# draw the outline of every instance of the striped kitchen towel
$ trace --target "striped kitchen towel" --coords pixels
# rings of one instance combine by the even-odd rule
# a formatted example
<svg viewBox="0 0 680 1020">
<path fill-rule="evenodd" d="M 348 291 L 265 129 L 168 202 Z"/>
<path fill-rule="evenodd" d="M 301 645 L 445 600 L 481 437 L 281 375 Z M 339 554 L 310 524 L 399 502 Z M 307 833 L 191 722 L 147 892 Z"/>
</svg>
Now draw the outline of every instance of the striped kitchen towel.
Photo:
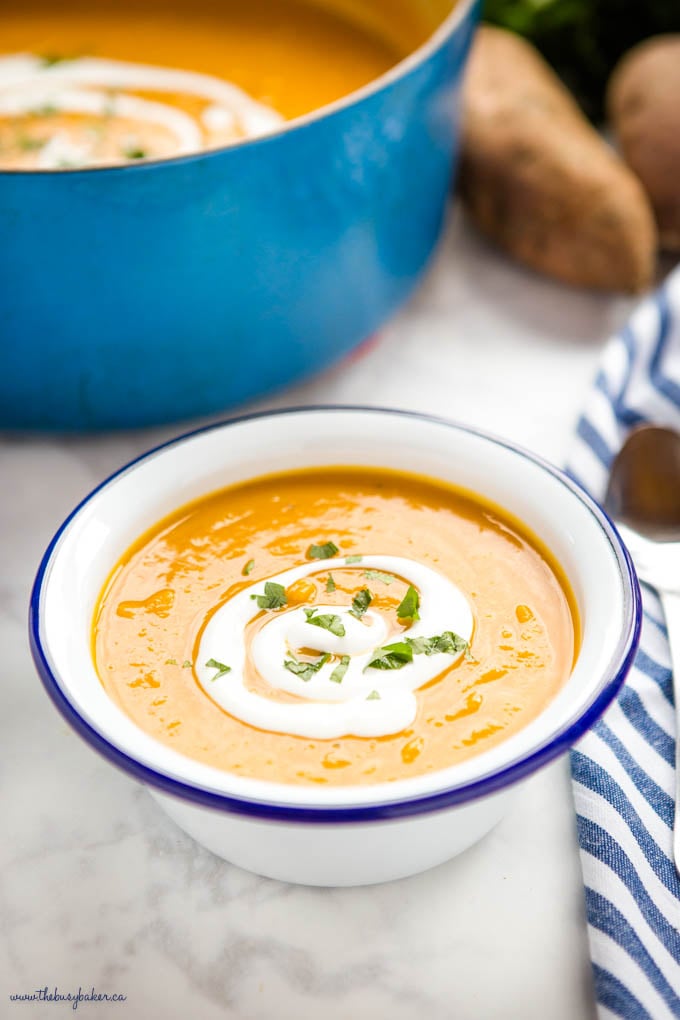
<svg viewBox="0 0 680 1020">
<path fill-rule="evenodd" d="M 674 787 L 675 722 L 668 643 L 663 615 L 656 593 L 642 585 L 644 615 L 641 642 L 635 664 L 616 702 L 572 751 L 571 762 L 591 953 L 600 1019 L 614 1017 L 641 1020 L 680 1017 L 680 883 L 672 858 Z M 680 269 L 660 289 L 641 304 L 626 327 L 609 342 L 578 428 L 568 468 L 570 474 L 597 498 L 604 497 L 610 464 L 630 428 L 647 421 L 680 429 Z"/>
</svg>

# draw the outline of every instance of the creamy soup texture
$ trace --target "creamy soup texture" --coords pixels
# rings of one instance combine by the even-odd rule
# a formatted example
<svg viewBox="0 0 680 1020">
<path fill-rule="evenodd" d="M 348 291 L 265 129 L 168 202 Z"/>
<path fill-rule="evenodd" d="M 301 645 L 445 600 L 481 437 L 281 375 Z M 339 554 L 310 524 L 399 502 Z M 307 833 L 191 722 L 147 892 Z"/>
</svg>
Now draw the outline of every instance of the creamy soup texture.
<svg viewBox="0 0 680 1020">
<path fill-rule="evenodd" d="M 578 640 L 573 600 L 558 565 L 518 523 L 467 494 L 418 476 L 357 468 L 319 469 L 267 477 L 220 491 L 180 509 L 141 537 L 116 566 L 100 598 L 93 627 L 93 653 L 98 673 L 109 696 L 146 732 L 187 756 L 239 775 L 289 783 L 349 784 L 388 781 L 446 768 L 499 743 L 534 719 L 568 679 Z"/>
<path fill-rule="evenodd" d="M 21 0 L 5 0 L 0 11 L 0 168 L 64 169 L 169 157 L 236 142 L 270 132 L 287 120 L 332 102 L 370 82 L 399 61 L 412 43 L 421 41 L 425 26 L 410 26 L 403 40 L 329 4 L 302 3 L 297 0 L 262 0 L 185 3 L 131 2 L 86 4 L 79 0 L 25 3 Z"/>
</svg>

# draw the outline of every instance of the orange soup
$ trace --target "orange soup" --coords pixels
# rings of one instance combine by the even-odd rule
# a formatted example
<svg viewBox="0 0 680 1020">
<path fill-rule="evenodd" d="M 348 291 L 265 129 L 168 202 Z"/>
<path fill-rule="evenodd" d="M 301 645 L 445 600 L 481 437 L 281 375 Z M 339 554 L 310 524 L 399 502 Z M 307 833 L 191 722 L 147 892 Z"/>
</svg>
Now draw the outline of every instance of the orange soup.
<svg viewBox="0 0 680 1020">
<path fill-rule="evenodd" d="M 359 4 L 350 0 L 323 3 L 298 0 L 195 0 L 103 0 L 94 4 L 80 0 L 4 0 L 0 14 L 0 167 L 52 169 L 121 163 L 179 155 L 235 142 L 275 130 L 285 121 L 337 100 L 377 78 L 423 41 L 452 3 L 438 0 L 426 16 L 414 17 L 413 7 L 399 0 L 392 11 L 385 0 Z"/>
<path fill-rule="evenodd" d="M 146 733 L 190 758 L 242 776 L 294 784 L 364 784 L 401 779 L 454 765 L 500 743 L 523 727 L 544 709 L 568 678 L 575 658 L 577 635 L 575 604 L 559 567 L 531 534 L 501 511 L 466 493 L 425 478 L 390 471 L 347 468 L 309 470 L 269 476 L 220 491 L 181 508 L 142 536 L 122 557 L 101 594 L 93 626 L 93 655 L 107 695 Z"/>
</svg>

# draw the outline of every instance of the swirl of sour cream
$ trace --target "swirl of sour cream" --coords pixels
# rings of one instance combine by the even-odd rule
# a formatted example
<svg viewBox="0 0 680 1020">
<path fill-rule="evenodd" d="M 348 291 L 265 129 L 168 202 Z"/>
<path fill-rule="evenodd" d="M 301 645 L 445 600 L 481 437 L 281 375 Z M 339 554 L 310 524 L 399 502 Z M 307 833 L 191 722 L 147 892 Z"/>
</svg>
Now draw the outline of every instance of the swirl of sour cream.
<svg viewBox="0 0 680 1020">
<path fill-rule="evenodd" d="M 248 689 L 245 682 L 247 624 L 261 611 L 252 595 L 263 593 L 264 581 L 258 581 L 226 601 L 213 615 L 202 633 L 195 672 L 204 691 L 228 713 L 257 728 L 309 738 L 332 739 L 348 735 L 379 737 L 399 732 L 414 722 L 417 706 L 414 691 L 456 662 L 462 653 L 414 654 L 412 661 L 395 670 L 382 670 L 369 665 L 390 632 L 384 616 L 369 607 L 360 620 L 350 613 L 350 606 L 316 604 L 273 611 L 254 637 L 250 651 L 255 669 L 271 687 L 298 696 L 299 702 L 284 702 L 268 698 Z M 385 555 L 368 555 L 361 558 L 361 569 L 379 570 L 403 579 L 416 588 L 420 596 L 419 618 L 408 630 L 408 638 L 428 638 L 451 630 L 469 642 L 473 628 L 473 617 L 467 599 L 454 584 L 435 569 L 408 558 Z M 287 669 L 284 662 L 294 660 L 304 647 L 334 656 L 307 679 Z M 285 587 L 322 569 L 318 561 L 296 567 L 268 579 Z M 309 623 L 305 610 L 338 616 L 346 633 L 339 635 Z M 332 677 L 340 656 L 350 657 L 340 683 Z M 211 660 L 229 665 L 229 672 L 219 676 L 207 663 Z M 335 568 L 355 565 L 344 558 L 335 558 L 327 564 Z"/>
<path fill-rule="evenodd" d="M 0 116 L 15 117 L 40 114 L 41 110 L 48 109 L 54 114 L 78 114 L 121 119 L 163 129 L 172 139 L 174 156 L 199 151 L 207 146 L 261 135 L 278 127 L 284 119 L 275 110 L 256 100 L 234 84 L 207 74 L 107 59 L 82 57 L 51 63 L 30 54 L 15 54 L 0 57 Z M 90 165 L 97 162 L 95 140 L 85 134 L 75 142 L 61 129 L 55 143 L 40 152 L 36 165 L 46 168 L 59 167 L 66 159 L 73 165 Z M 187 96 L 202 100 L 205 104 L 199 115 L 191 116 L 170 102 L 138 96 L 135 92 Z"/>
</svg>

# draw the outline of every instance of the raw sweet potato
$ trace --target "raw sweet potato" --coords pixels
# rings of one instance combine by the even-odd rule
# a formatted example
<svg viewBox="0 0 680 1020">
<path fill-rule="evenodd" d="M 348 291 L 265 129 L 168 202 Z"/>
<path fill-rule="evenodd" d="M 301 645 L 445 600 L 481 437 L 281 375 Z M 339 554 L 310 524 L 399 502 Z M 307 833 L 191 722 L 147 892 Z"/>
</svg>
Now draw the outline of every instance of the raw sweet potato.
<svg viewBox="0 0 680 1020">
<path fill-rule="evenodd" d="M 607 93 L 607 108 L 619 143 L 625 159 L 640 179 L 651 201 L 655 213 L 661 246 L 669 250 L 680 251 L 680 34 L 670 34 L 649 39 L 630 50 L 618 64 L 610 80 Z"/>
<path fill-rule="evenodd" d="M 590 125 L 564 86 L 530 43 L 505 30 L 484 26 L 476 35 L 464 88 L 460 191 L 471 216 L 481 229 L 517 258 L 537 270 L 577 286 L 632 292 L 643 290 L 652 280 L 657 239 L 651 207 L 639 181 Z"/>
</svg>

